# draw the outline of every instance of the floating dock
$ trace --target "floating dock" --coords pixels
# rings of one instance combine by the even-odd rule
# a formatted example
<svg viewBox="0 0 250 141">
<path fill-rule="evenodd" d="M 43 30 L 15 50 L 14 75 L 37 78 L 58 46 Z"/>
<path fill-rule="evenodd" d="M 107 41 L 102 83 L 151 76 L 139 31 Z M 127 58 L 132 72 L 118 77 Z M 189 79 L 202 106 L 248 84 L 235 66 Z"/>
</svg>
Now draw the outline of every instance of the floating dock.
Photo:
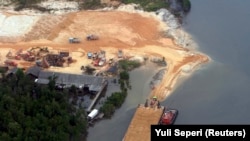
<svg viewBox="0 0 250 141">
<path fill-rule="evenodd" d="M 150 141 L 150 135 L 151 125 L 156 125 L 158 124 L 163 113 L 165 109 L 163 106 L 157 107 L 157 106 L 153 108 L 151 107 L 145 107 L 144 104 L 140 104 L 142 105 L 139 105 L 129 126 L 125 135 L 122 141 Z"/>
</svg>

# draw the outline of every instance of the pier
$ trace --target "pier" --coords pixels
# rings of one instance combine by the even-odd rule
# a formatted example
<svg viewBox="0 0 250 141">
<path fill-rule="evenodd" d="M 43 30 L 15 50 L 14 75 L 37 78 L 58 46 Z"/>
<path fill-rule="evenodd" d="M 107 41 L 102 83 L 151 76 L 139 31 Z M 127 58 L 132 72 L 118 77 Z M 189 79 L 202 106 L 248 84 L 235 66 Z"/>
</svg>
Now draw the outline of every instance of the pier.
<svg viewBox="0 0 250 141">
<path fill-rule="evenodd" d="M 108 83 L 109 82 L 105 80 L 100 90 L 96 95 L 94 99 L 93 99 L 91 103 L 87 109 L 87 112 L 90 113 L 93 107 L 96 103 L 96 102 L 102 93 L 105 88 L 107 87 Z"/>
<path fill-rule="evenodd" d="M 122 141 L 150 141 L 150 135 L 151 125 L 155 125 L 159 123 L 161 117 L 165 109 L 163 106 L 157 107 L 159 106 L 150 107 L 146 106 L 146 108 L 144 104 L 140 104 L 142 105 L 139 105 L 130 124 L 124 137 Z"/>
</svg>

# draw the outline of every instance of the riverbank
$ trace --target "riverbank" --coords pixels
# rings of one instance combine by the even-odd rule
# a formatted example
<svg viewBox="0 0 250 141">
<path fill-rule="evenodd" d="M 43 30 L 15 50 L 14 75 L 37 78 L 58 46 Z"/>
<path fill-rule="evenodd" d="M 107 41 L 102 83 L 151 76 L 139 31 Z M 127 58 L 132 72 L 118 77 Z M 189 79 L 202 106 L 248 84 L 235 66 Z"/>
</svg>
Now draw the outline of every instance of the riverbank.
<svg viewBox="0 0 250 141">
<path fill-rule="evenodd" d="M 183 31 L 174 16 L 166 10 L 162 9 L 156 12 L 146 12 L 136 9 L 136 5 L 130 4 L 132 5 L 123 5 L 115 9 L 106 9 L 91 11 L 80 11 L 61 14 L 52 14 L 24 13 L 12 12 L 8 10 L 1 13 L 1 24 L 2 22 L 1 40 L 0 47 L 3 52 L 12 49 L 16 50 L 21 49 L 27 49 L 34 46 L 47 46 L 55 50 L 68 50 L 71 52 L 81 52 L 86 55 L 89 52 L 96 52 L 100 50 L 105 50 L 110 59 L 114 57 L 118 49 L 122 49 L 126 57 L 138 57 L 151 59 L 156 58 L 164 58 L 167 63 L 166 71 L 160 84 L 155 87 L 149 97 L 154 96 L 158 96 L 159 100 L 164 100 L 172 91 L 179 77 L 185 74 L 190 73 L 201 64 L 209 61 L 209 57 L 199 52 L 196 52 L 191 43 L 191 37 Z M 84 42 L 81 44 L 68 44 L 68 38 L 74 36 L 83 39 L 91 32 L 100 36 L 100 40 L 92 42 Z M 82 73 L 79 69 L 79 65 L 69 68 L 52 69 L 55 71 L 74 73 Z M 21 30 L 13 30 L 3 31 L 9 27 L 10 22 L 13 24 L 11 29 L 23 29 Z M 3 54 L 1 60 L 3 63 L 5 54 Z M 82 59 L 82 58 L 75 56 L 77 60 Z M 21 18 L 23 22 L 19 22 Z"/>
</svg>

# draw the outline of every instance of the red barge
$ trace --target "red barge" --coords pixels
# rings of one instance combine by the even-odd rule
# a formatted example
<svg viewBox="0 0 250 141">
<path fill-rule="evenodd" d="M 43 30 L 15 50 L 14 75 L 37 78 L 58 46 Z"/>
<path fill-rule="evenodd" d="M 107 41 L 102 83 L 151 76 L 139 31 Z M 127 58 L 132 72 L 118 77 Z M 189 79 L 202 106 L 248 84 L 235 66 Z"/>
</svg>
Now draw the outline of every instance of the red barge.
<svg viewBox="0 0 250 141">
<path fill-rule="evenodd" d="M 174 109 L 167 109 L 166 107 L 165 111 L 162 116 L 159 123 L 161 125 L 173 125 L 176 119 L 178 114 L 178 110 Z"/>
</svg>

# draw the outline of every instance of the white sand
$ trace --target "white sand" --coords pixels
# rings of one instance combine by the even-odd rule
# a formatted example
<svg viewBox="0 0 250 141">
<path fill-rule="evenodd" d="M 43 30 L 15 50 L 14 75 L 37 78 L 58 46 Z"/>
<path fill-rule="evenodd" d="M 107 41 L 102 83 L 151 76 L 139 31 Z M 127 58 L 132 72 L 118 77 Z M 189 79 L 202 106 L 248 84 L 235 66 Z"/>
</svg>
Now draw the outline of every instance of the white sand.
<svg viewBox="0 0 250 141">
<path fill-rule="evenodd" d="M 29 31 L 31 28 L 39 18 L 38 16 L 20 15 L 16 15 L 6 16 L 5 14 L 1 13 L 0 14 L 0 36 L 21 36 Z"/>
</svg>

